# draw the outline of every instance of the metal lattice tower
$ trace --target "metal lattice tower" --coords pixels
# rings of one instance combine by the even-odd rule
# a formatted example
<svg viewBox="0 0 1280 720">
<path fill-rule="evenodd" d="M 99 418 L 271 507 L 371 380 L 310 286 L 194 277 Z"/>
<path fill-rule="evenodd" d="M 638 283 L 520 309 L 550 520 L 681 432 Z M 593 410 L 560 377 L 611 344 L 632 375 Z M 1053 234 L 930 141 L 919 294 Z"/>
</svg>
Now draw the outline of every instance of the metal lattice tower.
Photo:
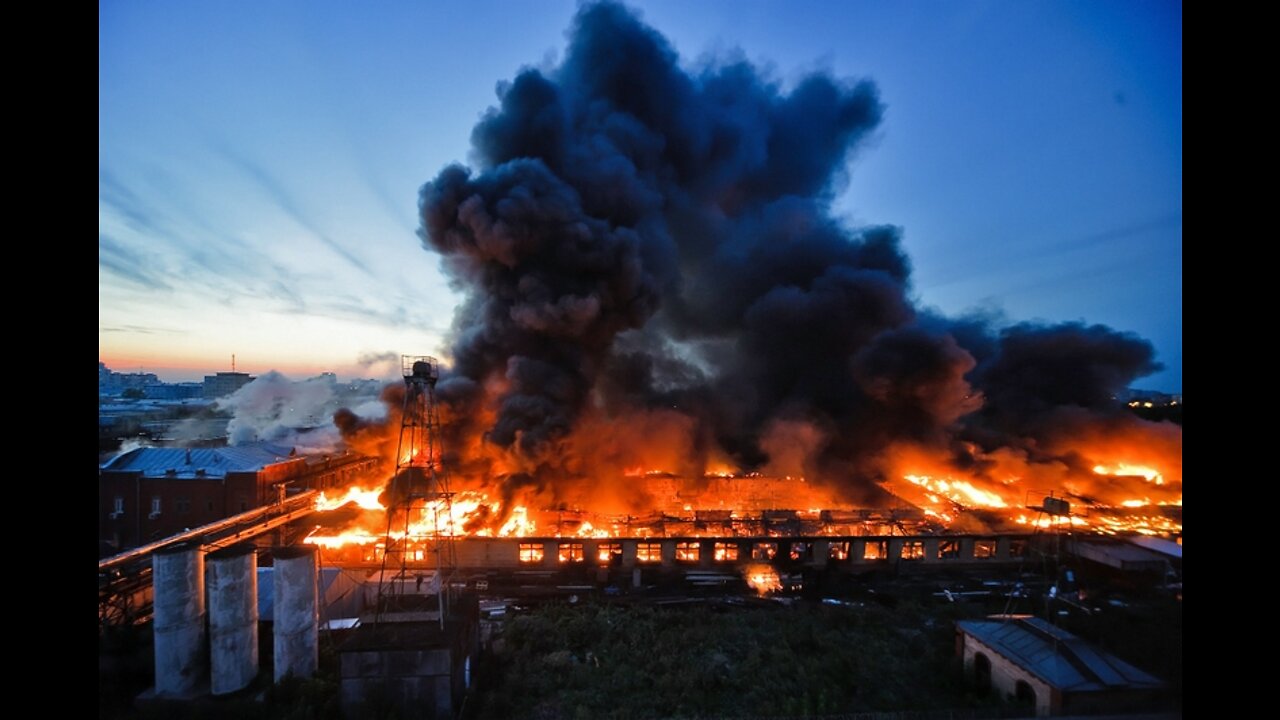
<svg viewBox="0 0 1280 720">
<path fill-rule="evenodd" d="M 435 386 L 439 376 L 438 360 L 428 356 L 402 356 L 402 369 L 406 388 L 396 458 L 396 470 L 387 491 L 387 523 L 375 623 L 399 614 L 424 610 L 426 598 L 422 592 L 423 570 L 434 569 L 438 590 L 440 623 L 444 624 L 456 562 L 452 500 L 447 473 L 443 467 Z"/>
<path fill-rule="evenodd" d="M 1037 513 L 1032 522 L 1032 536 L 1019 565 L 1019 572 L 1025 569 L 1032 553 L 1039 555 L 1042 575 L 1052 578 L 1063 568 L 1063 541 L 1065 536 L 1068 549 L 1074 548 L 1075 536 L 1072 518 L 1077 516 L 1066 497 L 1056 497 L 1053 491 L 1028 490 L 1024 504 L 1025 509 Z M 1003 613 L 1008 616 L 1013 608 L 1014 596 L 1011 592 Z M 1043 498 L 1039 505 L 1033 504 L 1033 497 Z M 1055 619 L 1048 617 L 1050 623 Z"/>
</svg>

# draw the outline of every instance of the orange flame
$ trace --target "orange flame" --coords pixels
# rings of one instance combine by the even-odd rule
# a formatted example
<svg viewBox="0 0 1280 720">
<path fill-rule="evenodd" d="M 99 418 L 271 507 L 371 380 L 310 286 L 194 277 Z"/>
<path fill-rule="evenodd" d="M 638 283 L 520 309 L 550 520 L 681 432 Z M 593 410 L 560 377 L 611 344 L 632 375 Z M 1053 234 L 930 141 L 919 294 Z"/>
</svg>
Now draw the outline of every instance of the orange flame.
<svg viewBox="0 0 1280 720">
<path fill-rule="evenodd" d="M 743 571 L 748 584 L 752 588 L 761 596 L 782 590 L 782 586 L 778 572 L 772 566 L 761 563 L 753 563 L 746 566 Z"/>
</svg>

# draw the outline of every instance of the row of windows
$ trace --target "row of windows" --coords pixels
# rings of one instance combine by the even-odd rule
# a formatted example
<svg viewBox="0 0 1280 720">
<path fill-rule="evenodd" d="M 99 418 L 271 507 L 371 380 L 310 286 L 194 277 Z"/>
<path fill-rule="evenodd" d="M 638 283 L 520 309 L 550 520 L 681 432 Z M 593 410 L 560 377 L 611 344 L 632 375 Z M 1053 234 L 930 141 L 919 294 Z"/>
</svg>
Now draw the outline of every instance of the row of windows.
<svg viewBox="0 0 1280 720">
<path fill-rule="evenodd" d="M 177 514 L 188 514 L 192 508 L 191 499 L 184 497 L 177 497 L 174 502 L 174 509 Z M 158 515 L 162 513 L 162 496 L 151 496 L 150 511 L 151 515 Z M 113 505 L 113 513 L 118 516 L 124 513 L 124 497 L 115 495 Z M 206 512 L 213 512 L 216 504 L 212 501 L 206 501 Z M 241 499 L 239 508 L 242 512 L 248 510 L 247 501 Z"/>
<path fill-rule="evenodd" d="M 662 561 L 662 542 L 637 542 L 636 547 L 636 561 L 642 563 L 658 563 Z M 702 543 L 681 541 L 675 544 L 675 558 L 677 562 L 695 563 L 701 560 Z M 586 558 L 583 542 L 565 542 L 558 545 L 559 562 L 570 563 L 584 562 Z M 889 560 L 889 540 L 877 540 L 864 542 L 862 560 Z M 541 563 L 545 557 L 545 543 L 519 543 L 519 560 L 523 563 Z M 599 543 L 596 547 L 596 561 L 603 564 L 620 561 L 623 552 L 621 543 Z M 739 543 L 715 542 L 713 546 L 713 557 L 716 562 L 733 562 L 739 560 Z M 751 544 L 751 560 L 770 561 L 777 558 L 779 549 L 777 542 L 757 542 Z M 904 560 L 921 560 L 925 558 L 924 541 L 906 541 L 901 546 L 899 557 Z M 997 556 L 997 540 L 975 540 L 974 559 L 990 559 Z M 960 556 L 960 542 L 956 540 L 940 540 L 937 549 L 939 559 L 954 559 Z M 850 556 L 850 543 L 846 541 L 828 543 L 828 557 L 833 560 L 848 560 Z M 788 552 L 791 560 L 803 560 L 810 556 L 813 546 L 804 542 L 792 542 Z M 1025 551 L 1025 540 L 1010 540 L 1010 557 L 1021 557 Z"/>
</svg>

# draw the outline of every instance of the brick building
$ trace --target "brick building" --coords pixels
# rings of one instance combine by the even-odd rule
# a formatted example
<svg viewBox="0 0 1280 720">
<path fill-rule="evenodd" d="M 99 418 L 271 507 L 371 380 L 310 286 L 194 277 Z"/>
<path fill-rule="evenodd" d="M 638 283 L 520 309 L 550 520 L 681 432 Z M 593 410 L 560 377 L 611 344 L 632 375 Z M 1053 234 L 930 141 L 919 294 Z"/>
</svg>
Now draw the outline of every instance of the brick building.
<svg viewBox="0 0 1280 720">
<path fill-rule="evenodd" d="M 350 454 L 299 456 L 291 448 L 263 442 L 239 446 L 212 448 L 139 448 L 120 454 L 99 468 L 99 525 L 101 542 L 120 551 L 277 501 L 281 492 L 340 487 L 375 469 L 376 459 Z"/>
<path fill-rule="evenodd" d="M 1158 706 L 1158 692 L 1163 686 L 1158 679 L 1064 630 L 1032 616 L 995 616 L 986 620 L 957 621 L 957 650 L 962 655 L 966 673 L 981 690 L 993 690 L 1034 712 L 1039 717 L 1066 714 L 1125 713 L 1150 710 Z"/>
</svg>

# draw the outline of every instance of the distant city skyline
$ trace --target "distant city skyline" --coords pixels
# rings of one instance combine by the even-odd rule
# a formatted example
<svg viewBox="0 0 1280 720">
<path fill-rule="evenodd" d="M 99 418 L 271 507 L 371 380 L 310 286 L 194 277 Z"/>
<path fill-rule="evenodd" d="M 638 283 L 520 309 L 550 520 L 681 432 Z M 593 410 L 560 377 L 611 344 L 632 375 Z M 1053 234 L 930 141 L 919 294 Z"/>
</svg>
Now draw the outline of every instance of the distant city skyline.
<svg viewBox="0 0 1280 720">
<path fill-rule="evenodd" d="M 380 353 L 448 355 L 444 340 L 457 299 L 415 234 L 417 190 L 447 163 L 468 160 L 471 127 L 522 65 L 549 65 L 560 55 L 576 1 L 552 0 L 544 3 L 476 2 L 461 6 L 393 2 L 360 8 L 334 3 L 110 4 L 100 7 L 99 54 L 99 360 L 118 372 L 151 372 L 168 382 L 192 381 L 232 367 L 257 376 L 274 369 L 297 379 L 332 370 L 342 378 L 391 376 L 390 366 L 359 363 Z M 876 82 L 888 110 L 874 140 L 849 161 L 849 180 L 833 204 L 850 225 L 885 223 L 901 226 L 914 269 L 913 290 L 922 305 L 953 315 L 976 311 L 1008 320 L 1100 322 L 1150 339 L 1165 369 L 1133 386 L 1172 392 L 1182 391 L 1182 4 L 1157 2 L 754 3 L 653 1 L 628 3 L 670 40 L 687 66 L 736 54 L 769 64 L 784 87 L 814 67 Z"/>
<path fill-rule="evenodd" d="M 278 363 L 264 363 L 248 368 L 238 361 L 234 371 L 252 376 L 260 376 L 272 371 L 278 372 L 294 380 L 301 380 L 318 376 L 324 373 L 333 373 L 341 381 L 360 379 L 376 379 L 393 377 L 399 366 L 392 367 L 391 363 L 383 362 L 361 365 L 354 363 L 344 368 L 313 368 L 307 364 L 294 367 L 283 367 Z M 155 374 L 161 383 L 201 383 L 206 376 L 232 372 L 229 358 L 226 367 L 168 367 L 139 365 L 130 367 L 114 365 L 103 357 L 98 360 L 110 370 L 122 374 L 136 373 Z"/>
</svg>

